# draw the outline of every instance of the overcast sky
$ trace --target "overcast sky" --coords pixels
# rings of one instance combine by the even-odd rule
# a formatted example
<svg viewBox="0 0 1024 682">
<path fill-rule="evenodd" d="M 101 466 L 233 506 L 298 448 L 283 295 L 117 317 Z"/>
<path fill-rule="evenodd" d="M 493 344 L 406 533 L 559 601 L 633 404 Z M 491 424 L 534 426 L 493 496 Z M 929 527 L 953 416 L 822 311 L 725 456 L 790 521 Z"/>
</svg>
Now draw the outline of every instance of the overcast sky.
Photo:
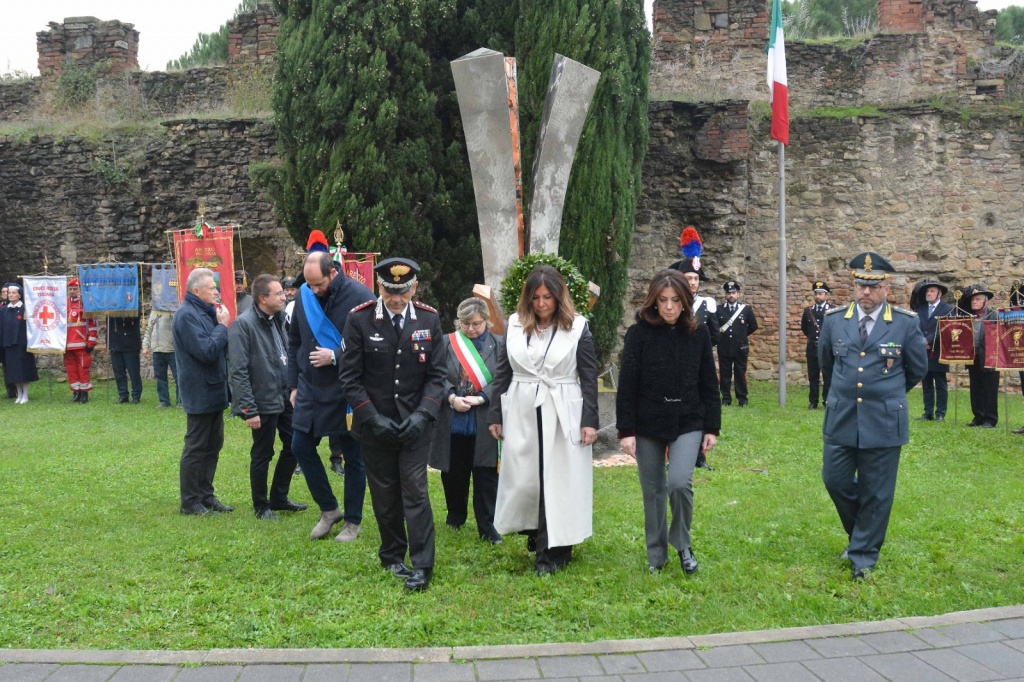
<svg viewBox="0 0 1024 682">
<path fill-rule="evenodd" d="M 168 60 L 177 58 L 189 49 L 199 33 L 214 31 L 232 15 L 240 0 L 2 0 L 4 19 L 0 24 L 0 74 L 23 70 L 37 76 L 35 34 L 48 28 L 48 21 L 62 22 L 65 17 L 92 16 L 105 20 L 116 19 L 134 24 L 140 35 L 139 57 L 140 67 L 145 70 L 163 70 Z M 1024 5 L 1024 0 L 980 0 L 979 7 L 983 9 L 997 9 L 1013 4 Z M 649 14 L 652 0 L 644 0 Z"/>
</svg>

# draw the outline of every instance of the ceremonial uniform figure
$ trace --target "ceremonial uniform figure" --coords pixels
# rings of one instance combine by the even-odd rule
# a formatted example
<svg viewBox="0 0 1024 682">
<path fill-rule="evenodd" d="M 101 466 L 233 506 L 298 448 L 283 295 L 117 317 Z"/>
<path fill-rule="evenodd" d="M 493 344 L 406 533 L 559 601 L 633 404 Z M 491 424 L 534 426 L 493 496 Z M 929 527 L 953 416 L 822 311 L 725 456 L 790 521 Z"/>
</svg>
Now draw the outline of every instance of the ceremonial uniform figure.
<svg viewBox="0 0 1024 682">
<path fill-rule="evenodd" d="M 67 331 L 64 363 L 68 378 L 69 389 L 74 393 L 71 402 L 84 403 L 88 402 L 88 394 L 93 389 L 90 376 L 93 350 L 98 342 L 98 325 L 95 319 L 86 317 L 80 291 L 80 282 L 78 278 L 71 278 L 67 285 L 68 296 L 67 311 Z"/>
<path fill-rule="evenodd" d="M 1000 374 L 997 370 L 985 366 L 986 346 L 984 322 L 997 320 L 997 312 L 989 308 L 988 304 L 995 294 L 980 283 L 966 287 L 962 293 L 960 307 L 969 310 L 973 317 L 972 321 L 975 351 L 975 361 L 967 367 L 970 384 L 969 391 L 973 419 L 967 423 L 967 427 L 994 428 L 998 422 L 998 397 Z"/>
<path fill-rule="evenodd" d="M 922 381 L 924 413 L 918 420 L 927 420 L 944 421 L 948 402 L 948 386 L 947 381 L 948 365 L 939 363 L 940 343 L 938 331 L 938 322 L 940 318 L 950 313 L 952 309 L 951 305 L 941 299 L 949 289 L 936 281 L 926 280 L 914 288 L 922 292 L 925 299 L 912 306 L 917 314 L 921 331 L 927 346 L 928 356 L 928 370 Z"/>
<path fill-rule="evenodd" d="M 719 331 L 717 316 L 717 305 L 715 299 L 711 297 L 700 296 L 697 292 L 701 283 L 709 280 L 702 266 L 701 256 L 702 252 L 702 242 L 695 228 L 690 226 L 685 228 L 681 236 L 680 245 L 683 259 L 668 266 L 683 273 L 693 298 L 693 314 L 698 323 L 704 324 L 708 329 L 713 347 L 717 346 Z"/>
<path fill-rule="evenodd" d="M 823 425 L 823 482 L 835 506 L 849 540 L 844 556 L 851 562 L 853 579 L 863 579 L 873 570 L 884 542 L 894 496 L 901 446 L 909 442 L 909 420 L 906 394 L 927 372 L 927 353 L 915 313 L 887 304 L 888 278 L 893 269 L 879 254 L 867 252 L 850 260 L 856 301 L 826 314 L 819 340 L 819 359 L 824 377 L 832 379 Z"/>
<path fill-rule="evenodd" d="M 434 562 L 434 527 L 427 487 L 427 465 L 435 421 L 445 398 L 446 356 L 439 317 L 433 308 L 413 300 L 419 267 L 414 261 L 392 257 L 375 266 L 381 297 L 352 309 L 345 324 L 340 376 L 346 397 L 353 410 L 353 433 L 362 444 L 371 500 L 382 540 L 378 553 L 382 566 L 405 580 L 406 589 L 425 590 L 432 578 Z M 407 551 L 412 564 L 411 571 L 404 563 Z"/>
<path fill-rule="evenodd" d="M 247 291 L 247 272 L 243 270 L 238 270 L 234 272 L 236 303 L 236 317 L 253 306 L 253 300 Z"/>
<path fill-rule="evenodd" d="M 718 343 L 718 352 L 720 375 L 720 387 L 723 405 L 730 405 L 732 401 L 731 394 L 732 381 L 735 380 L 735 391 L 739 407 L 748 405 L 748 391 L 746 375 L 749 351 L 748 336 L 756 332 L 759 327 L 752 309 L 747 305 L 739 301 L 740 287 L 736 281 L 730 280 L 724 286 L 727 299 L 723 305 L 719 306 L 716 314 L 719 328 Z"/>
<path fill-rule="evenodd" d="M 827 401 L 830 385 L 828 378 L 821 386 L 819 380 L 821 373 L 818 358 L 818 341 L 825 313 L 832 307 L 827 300 L 830 289 L 825 282 L 817 281 L 812 284 L 815 304 L 804 308 L 801 324 L 801 331 L 807 339 L 806 351 L 807 371 L 809 383 L 809 409 L 817 409 L 819 402 L 819 392 L 823 403 Z"/>
</svg>

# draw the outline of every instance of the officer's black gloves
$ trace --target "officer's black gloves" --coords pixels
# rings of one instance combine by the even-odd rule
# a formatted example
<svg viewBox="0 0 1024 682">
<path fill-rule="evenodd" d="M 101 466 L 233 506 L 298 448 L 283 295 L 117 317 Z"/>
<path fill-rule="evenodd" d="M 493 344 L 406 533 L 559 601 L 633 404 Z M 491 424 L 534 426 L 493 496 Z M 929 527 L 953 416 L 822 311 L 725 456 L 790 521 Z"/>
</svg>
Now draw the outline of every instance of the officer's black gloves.
<svg viewBox="0 0 1024 682">
<path fill-rule="evenodd" d="M 402 444 L 407 444 L 417 440 L 422 436 L 429 422 L 428 416 L 420 411 L 414 412 L 399 425 L 398 439 Z"/>
<path fill-rule="evenodd" d="M 387 442 L 394 442 L 398 440 L 399 432 L 399 428 L 392 419 L 382 414 L 377 414 L 368 421 L 367 424 L 372 434 L 379 440 Z"/>
</svg>

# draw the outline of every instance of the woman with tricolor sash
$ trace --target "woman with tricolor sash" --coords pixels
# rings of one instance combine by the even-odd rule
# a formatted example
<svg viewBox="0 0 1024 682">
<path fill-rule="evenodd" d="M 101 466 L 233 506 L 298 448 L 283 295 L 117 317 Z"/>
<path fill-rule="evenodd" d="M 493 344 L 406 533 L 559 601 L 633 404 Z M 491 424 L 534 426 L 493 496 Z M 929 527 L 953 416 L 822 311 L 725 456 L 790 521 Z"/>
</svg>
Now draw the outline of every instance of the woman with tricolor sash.
<svg viewBox="0 0 1024 682">
<path fill-rule="evenodd" d="M 461 301 L 457 309 L 457 330 L 445 338 L 447 357 L 446 391 L 449 408 L 440 412 L 429 464 L 440 470 L 447 509 L 446 525 L 453 530 L 459 530 L 467 522 L 470 481 L 473 487 L 473 508 L 479 537 L 497 545 L 503 542 L 493 525 L 498 484 L 498 444 L 488 431 L 487 413 L 491 400 L 491 385 L 496 368 L 498 350 L 504 348 L 504 340 L 490 331 L 490 316 L 486 303 L 476 297 Z"/>
</svg>

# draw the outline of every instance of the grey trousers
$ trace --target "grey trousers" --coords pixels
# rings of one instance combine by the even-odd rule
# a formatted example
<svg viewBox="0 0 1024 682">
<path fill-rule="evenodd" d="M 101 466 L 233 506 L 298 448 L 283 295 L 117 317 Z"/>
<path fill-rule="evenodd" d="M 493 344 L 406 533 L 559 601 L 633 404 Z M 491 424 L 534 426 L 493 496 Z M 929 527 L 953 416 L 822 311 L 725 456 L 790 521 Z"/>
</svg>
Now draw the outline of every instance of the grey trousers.
<svg viewBox="0 0 1024 682">
<path fill-rule="evenodd" d="M 647 552 L 649 564 L 655 567 L 663 566 L 668 560 L 668 544 L 680 551 L 691 546 L 690 529 L 692 521 L 693 503 L 692 478 L 703 435 L 699 430 L 681 435 L 674 442 L 668 443 L 640 436 L 636 436 L 636 457 L 643 500 Z M 671 506 L 672 518 L 670 527 L 667 521 L 666 502 Z M 665 450 L 668 446 L 668 465 L 665 464 Z"/>
<path fill-rule="evenodd" d="M 885 539 L 895 492 L 901 447 L 862 449 L 825 443 L 823 451 L 822 479 L 849 538 L 848 557 L 853 566 L 858 569 L 874 569 Z"/>
</svg>

